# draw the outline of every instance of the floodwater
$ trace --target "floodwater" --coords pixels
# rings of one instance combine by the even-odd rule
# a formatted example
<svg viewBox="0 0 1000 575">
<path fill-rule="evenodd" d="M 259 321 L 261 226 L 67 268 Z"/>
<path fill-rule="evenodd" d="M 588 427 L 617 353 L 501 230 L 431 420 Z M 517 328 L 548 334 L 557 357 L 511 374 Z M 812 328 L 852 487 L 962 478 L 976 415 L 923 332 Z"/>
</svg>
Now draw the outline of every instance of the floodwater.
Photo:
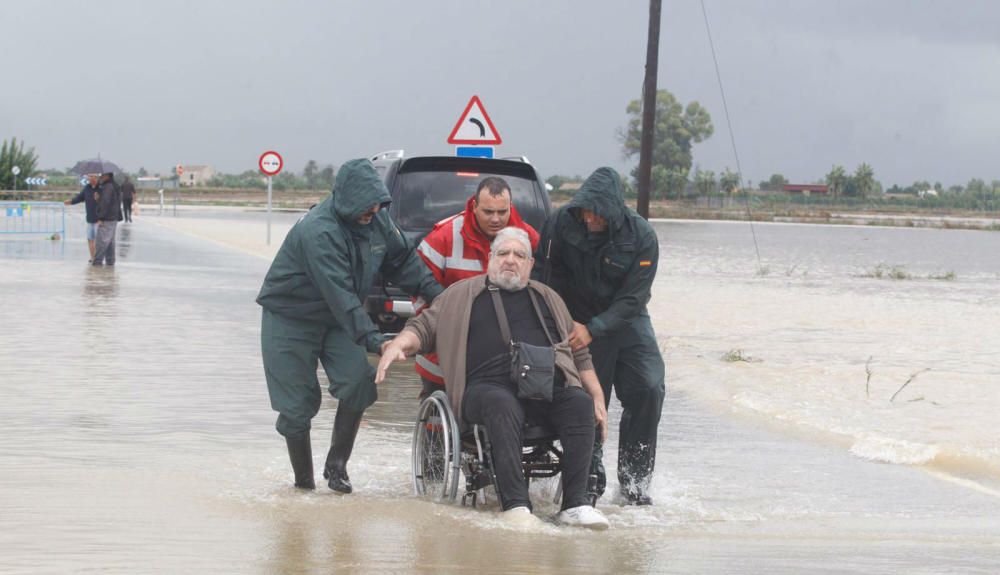
<svg viewBox="0 0 1000 575">
<path fill-rule="evenodd" d="M 620 507 L 614 495 L 615 431 L 608 454 L 610 493 L 598 504 L 612 522 L 609 532 L 593 533 L 552 525 L 530 533 L 507 529 L 490 508 L 474 510 L 415 498 L 409 479 L 409 441 L 419 385 L 408 364 L 397 366 L 367 415 L 349 468 L 357 491 L 346 498 L 324 488 L 305 495 L 293 489 L 283 441 L 273 428 L 259 355 L 259 309 L 253 302 L 269 258 L 296 214 L 275 214 L 275 240 L 264 247 L 262 212 L 181 212 L 181 217 L 140 213 L 135 223 L 120 226 L 119 265 L 114 269 L 88 268 L 81 216 L 73 212 L 66 242 L 0 238 L 0 573 L 142 572 L 328 573 L 332 572 L 513 573 L 995 573 L 1000 571 L 1000 451 L 995 424 L 1000 402 L 1000 257 L 1000 234 L 970 231 L 779 225 L 756 225 L 760 266 L 748 224 L 668 221 L 654 223 L 661 239 L 661 268 L 650 307 L 667 363 L 667 389 L 651 508 Z M 336 402 L 327 397 L 312 429 L 317 471 L 327 448 Z M 531 492 L 541 517 L 554 515 L 553 484 L 540 481 Z M 621 415 L 613 401 L 611 423 Z"/>
</svg>

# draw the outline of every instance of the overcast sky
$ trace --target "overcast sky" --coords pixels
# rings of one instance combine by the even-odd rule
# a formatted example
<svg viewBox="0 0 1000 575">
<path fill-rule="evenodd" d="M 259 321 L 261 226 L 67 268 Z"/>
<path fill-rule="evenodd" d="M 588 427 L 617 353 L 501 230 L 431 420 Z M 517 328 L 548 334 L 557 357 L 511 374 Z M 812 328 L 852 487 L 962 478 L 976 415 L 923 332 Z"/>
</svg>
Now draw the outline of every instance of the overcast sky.
<svg viewBox="0 0 1000 575">
<path fill-rule="evenodd" d="M 0 92 L 0 140 L 15 136 L 35 148 L 42 168 L 64 168 L 98 153 L 130 170 L 168 171 L 173 164 L 208 164 L 226 173 L 254 169 L 260 152 L 274 148 L 284 156 L 287 169 L 300 171 L 310 158 L 324 165 L 401 147 L 410 155 L 453 153 L 446 139 L 471 95 L 479 95 L 503 140 L 499 155 L 527 155 L 543 174 L 584 175 L 604 164 L 628 171 L 637 161 L 623 160 L 617 133 L 626 123 L 626 104 L 641 95 L 648 24 L 647 1 L 324 1 L 59 1 L 4 2 L 0 14 L 0 54 L 5 55 Z M 1000 179 L 1000 3 L 989 0 L 705 0 L 744 177 L 756 182 L 778 171 L 794 181 L 816 181 L 838 163 L 850 171 L 867 161 L 886 187 L 922 179 L 964 184 L 971 178 Z M 737 168 L 699 0 L 663 0 L 658 83 L 685 103 L 696 99 L 709 110 L 716 134 L 694 148 L 695 162 L 705 169 Z"/>
</svg>

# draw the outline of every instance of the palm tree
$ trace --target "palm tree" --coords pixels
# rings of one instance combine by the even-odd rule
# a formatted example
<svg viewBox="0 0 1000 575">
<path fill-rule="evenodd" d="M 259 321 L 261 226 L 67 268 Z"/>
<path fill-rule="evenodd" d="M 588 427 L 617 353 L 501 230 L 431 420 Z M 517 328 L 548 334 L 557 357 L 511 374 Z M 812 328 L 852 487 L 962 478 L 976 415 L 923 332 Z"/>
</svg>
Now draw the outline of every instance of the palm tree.
<svg viewBox="0 0 1000 575">
<path fill-rule="evenodd" d="M 854 176 L 854 182 L 860 197 L 867 198 L 874 191 L 875 187 L 874 171 L 871 166 L 866 163 L 862 163 L 856 170 Z"/>
<path fill-rule="evenodd" d="M 839 165 L 834 165 L 831 170 L 826 176 L 826 181 L 831 190 L 833 196 L 835 200 L 839 197 L 847 183 L 848 177 L 844 168 Z"/>
</svg>

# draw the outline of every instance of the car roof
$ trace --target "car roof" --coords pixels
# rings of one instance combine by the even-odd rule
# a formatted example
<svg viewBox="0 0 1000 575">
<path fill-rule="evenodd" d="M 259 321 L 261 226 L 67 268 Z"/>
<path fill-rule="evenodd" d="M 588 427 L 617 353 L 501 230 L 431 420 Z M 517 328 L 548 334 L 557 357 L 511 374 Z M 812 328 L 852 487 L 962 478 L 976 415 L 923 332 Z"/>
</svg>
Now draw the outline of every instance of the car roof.
<svg viewBox="0 0 1000 575">
<path fill-rule="evenodd" d="M 464 171 L 485 172 L 534 179 L 537 175 L 533 167 L 529 164 L 520 161 L 501 159 L 476 158 L 452 156 L 417 156 L 402 159 L 398 169 L 398 173 L 403 173 L 423 171 Z"/>
</svg>

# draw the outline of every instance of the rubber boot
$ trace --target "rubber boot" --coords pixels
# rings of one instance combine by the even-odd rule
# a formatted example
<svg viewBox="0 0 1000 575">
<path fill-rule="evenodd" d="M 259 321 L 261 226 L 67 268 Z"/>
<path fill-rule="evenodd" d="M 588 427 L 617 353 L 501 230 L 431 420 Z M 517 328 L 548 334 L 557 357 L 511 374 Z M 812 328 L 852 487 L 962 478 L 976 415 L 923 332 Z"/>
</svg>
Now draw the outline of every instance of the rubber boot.
<svg viewBox="0 0 1000 575">
<path fill-rule="evenodd" d="M 588 492 L 594 505 L 599 498 L 604 494 L 606 487 L 606 472 L 603 463 L 603 443 L 600 438 L 600 433 L 597 432 L 592 452 L 592 459 L 588 481 Z"/>
<path fill-rule="evenodd" d="M 331 442 L 331 446 L 325 464 L 323 476 L 328 482 L 329 488 L 340 493 L 349 494 L 353 490 L 347 473 L 346 466 L 351 454 L 359 428 L 363 413 L 351 410 L 341 403 L 337 410 Z"/>
<path fill-rule="evenodd" d="M 313 462 L 312 458 L 310 434 L 307 432 L 304 434 L 292 437 L 286 437 L 286 443 L 295 478 L 295 487 L 310 490 L 315 489 L 315 483 L 313 473 Z"/>
</svg>

